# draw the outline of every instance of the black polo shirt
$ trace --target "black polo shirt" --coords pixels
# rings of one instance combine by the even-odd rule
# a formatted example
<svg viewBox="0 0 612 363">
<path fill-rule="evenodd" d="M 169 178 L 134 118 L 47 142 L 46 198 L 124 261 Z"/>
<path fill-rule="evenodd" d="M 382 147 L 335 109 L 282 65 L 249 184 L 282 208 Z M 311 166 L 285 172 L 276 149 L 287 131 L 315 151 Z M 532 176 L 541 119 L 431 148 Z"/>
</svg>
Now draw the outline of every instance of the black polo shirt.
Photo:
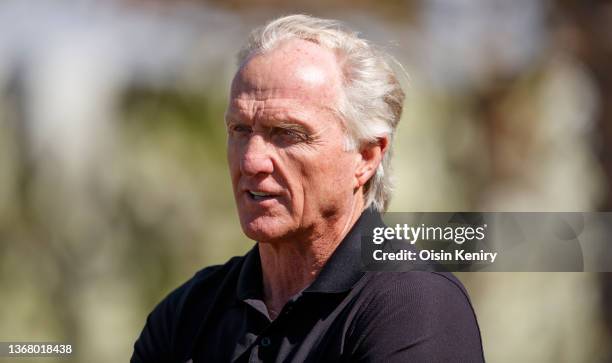
<svg viewBox="0 0 612 363">
<path fill-rule="evenodd" d="M 131 362 L 301 362 L 484 362 L 480 333 L 472 306 L 463 285 L 450 273 L 422 271 L 392 272 L 364 272 L 361 266 L 360 246 L 361 233 L 366 225 L 381 224 L 379 214 L 368 208 L 336 250 L 313 283 L 289 301 L 275 320 L 271 320 L 263 300 L 262 273 L 257 245 L 244 256 L 231 258 L 226 264 L 205 268 L 165 298 L 151 313 L 135 346 Z"/>
</svg>

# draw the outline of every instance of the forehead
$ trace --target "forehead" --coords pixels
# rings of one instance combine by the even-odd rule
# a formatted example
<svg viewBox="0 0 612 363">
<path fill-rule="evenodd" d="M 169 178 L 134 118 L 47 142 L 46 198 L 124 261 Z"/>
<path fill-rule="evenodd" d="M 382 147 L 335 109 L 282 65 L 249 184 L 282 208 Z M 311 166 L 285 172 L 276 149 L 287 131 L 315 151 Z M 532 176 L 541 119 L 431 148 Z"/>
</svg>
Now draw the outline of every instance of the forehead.
<svg viewBox="0 0 612 363">
<path fill-rule="evenodd" d="M 271 103 L 277 106 L 288 104 L 325 109 L 336 109 L 341 90 L 341 72 L 334 52 L 308 41 L 294 39 L 283 42 L 270 51 L 249 57 L 236 74 L 232 83 L 230 108 L 240 107 L 249 102 Z"/>
</svg>

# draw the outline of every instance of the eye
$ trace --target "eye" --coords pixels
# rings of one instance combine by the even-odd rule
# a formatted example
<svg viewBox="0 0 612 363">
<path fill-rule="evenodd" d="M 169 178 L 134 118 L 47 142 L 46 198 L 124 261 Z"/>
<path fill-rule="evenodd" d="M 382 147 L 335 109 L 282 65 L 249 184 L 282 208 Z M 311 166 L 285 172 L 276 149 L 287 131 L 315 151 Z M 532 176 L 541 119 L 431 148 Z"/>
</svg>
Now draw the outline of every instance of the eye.
<svg viewBox="0 0 612 363">
<path fill-rule="evenodd" d="M 295 143 L 300 142 L 307 141 L 308 137 L 304 133 L 297 130 L 287 128 L 283 128 L 279 127 L 272 130 L 272 135 L 276 138 L 285 143 Z"/>
<path fill-rule="evenodd" d="M 228 127 L 228 130 L 230 134 L 239 135 L 247 135 L 251 133 L 253 129 L 249 126 L 242 124 L 233 124 Z"/>
</svg>

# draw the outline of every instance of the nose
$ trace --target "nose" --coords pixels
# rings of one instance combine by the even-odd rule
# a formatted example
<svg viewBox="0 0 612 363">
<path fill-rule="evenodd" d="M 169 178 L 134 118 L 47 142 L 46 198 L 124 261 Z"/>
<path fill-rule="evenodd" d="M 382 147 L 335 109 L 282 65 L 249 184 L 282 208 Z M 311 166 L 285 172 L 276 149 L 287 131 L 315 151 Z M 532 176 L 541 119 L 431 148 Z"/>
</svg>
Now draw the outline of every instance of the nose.
<svg viewBox="0 0 612 363">
<path fill-rule="evenodd" d="M 258 135 L 253 135 L 247 143 L 245 151 L 241 159 L 240 168 L 243 175 L 254 176 L 261 173 L 267 174 L 271 174 L 273 170 L 273 163 L 268 150 L 269 146 L 262 137 Z"/>
</svg>

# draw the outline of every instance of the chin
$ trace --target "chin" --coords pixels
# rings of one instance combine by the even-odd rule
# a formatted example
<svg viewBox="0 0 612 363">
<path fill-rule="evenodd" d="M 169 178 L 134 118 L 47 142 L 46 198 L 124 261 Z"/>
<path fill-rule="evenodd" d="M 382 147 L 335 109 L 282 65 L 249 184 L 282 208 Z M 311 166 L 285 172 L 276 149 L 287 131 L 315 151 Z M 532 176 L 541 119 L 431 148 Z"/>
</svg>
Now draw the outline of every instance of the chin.
<svg viewBox="0 0 612 363">
<path fill-rule="evenodd" d="M 265 216 L 258 216 L 254 218 L 241 218 L 241 226 L 244 233 L 247 237 L 258 242 L 271 242 L 281 240 L 289 234 L 286 221 L 285 224 L 279 217 Z"/>
</svg>

